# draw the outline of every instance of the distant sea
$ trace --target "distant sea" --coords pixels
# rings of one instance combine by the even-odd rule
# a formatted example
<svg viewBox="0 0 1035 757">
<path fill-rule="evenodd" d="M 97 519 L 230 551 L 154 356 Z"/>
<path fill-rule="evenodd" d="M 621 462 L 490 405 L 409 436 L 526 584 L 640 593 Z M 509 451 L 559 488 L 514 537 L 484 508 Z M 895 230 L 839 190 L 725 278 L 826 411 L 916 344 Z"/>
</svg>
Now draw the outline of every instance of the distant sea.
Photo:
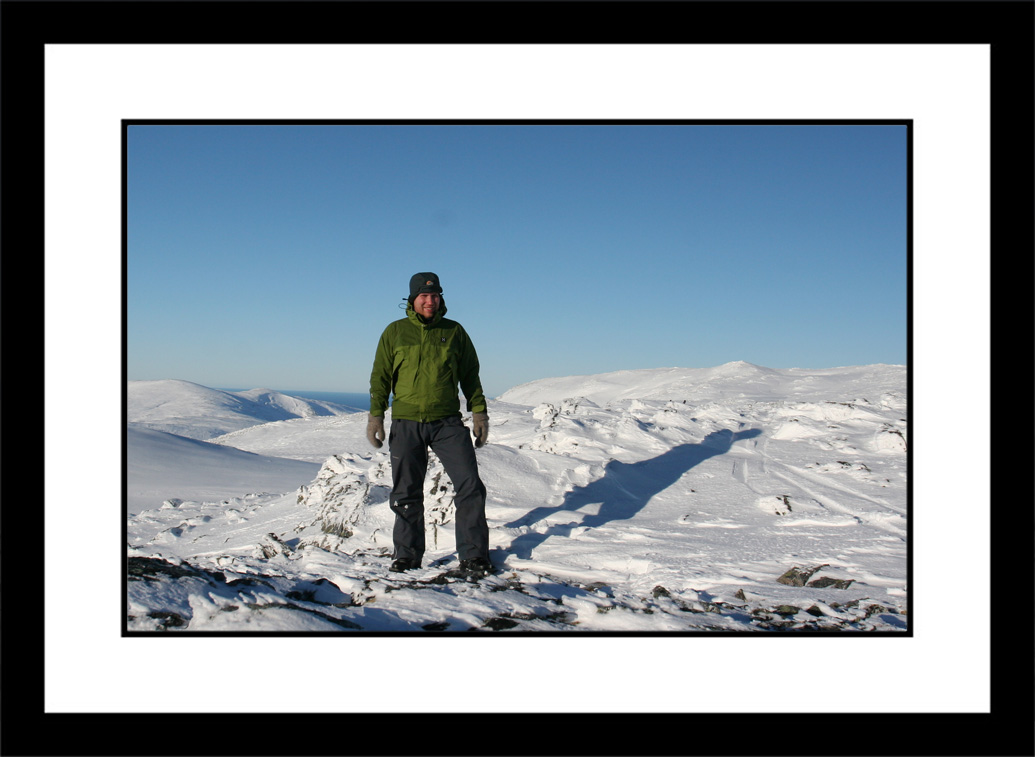
<svg viewBox="0 0 1035 757">
<path fill-rule="evenodd" d="M 283 394 L 304 399 L 319 400 L 331 402 L 364 411 L 369 411 L 370 405 L 370 398 L 368 393 L 352 393 L 275 389 Z M 240 389 L 219 388 L 223 391 L 238 392 L 248 390 Z"/>
<path fill-rule="evenodd" d="M 277 390 L 288 395 L 300 398 L 327 401 L 369 412 L 370 404 L 370 398 L 368 393 L 322 392 L 298 390 L 283 390 Z"/>
</svg>

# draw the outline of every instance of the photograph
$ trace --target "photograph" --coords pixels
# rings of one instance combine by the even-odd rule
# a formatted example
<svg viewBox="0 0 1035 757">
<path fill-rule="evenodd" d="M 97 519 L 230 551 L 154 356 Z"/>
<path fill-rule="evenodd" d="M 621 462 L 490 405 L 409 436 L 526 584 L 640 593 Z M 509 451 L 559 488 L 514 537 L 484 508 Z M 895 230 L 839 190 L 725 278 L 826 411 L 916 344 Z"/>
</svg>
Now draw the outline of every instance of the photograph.
<svg viewBox="0 0 1035 757">
<path fill-rule="evenodd" d="M 127 632 L 507 632 L 819 632 L 910 632 L 908 300 L 911 124 L 907 123 L 632 123 L 138 124 L 125 124 Z"/>
</svg>

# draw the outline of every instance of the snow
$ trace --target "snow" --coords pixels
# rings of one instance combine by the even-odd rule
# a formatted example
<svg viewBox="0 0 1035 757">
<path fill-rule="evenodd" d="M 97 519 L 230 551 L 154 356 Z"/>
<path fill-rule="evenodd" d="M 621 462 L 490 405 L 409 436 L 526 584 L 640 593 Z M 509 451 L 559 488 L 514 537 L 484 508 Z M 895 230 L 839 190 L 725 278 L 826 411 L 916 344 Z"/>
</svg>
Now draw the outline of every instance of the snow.
<svg viewBox="0 0 1035 757">
<path fill-rule="evenodd" d="M 182 382 L 130 382 L 127 437 L 128 633 L 202 632 L 340 634 L 402 633 L 571 634 L 907 634 L 910 628 L 907 369 L 889 365 L 779 370 L 738 362 L 707 369 L 671 368 L 545 379 L 516 387 L 490 402 L 491 441 L 477 453 L 485 486 L 495 574 L 474 582 L 456 575 L 452 488 L 434 455 L 425 486 L 429 551 L 420 570 L 390 574 L 391 526 L 389 448 L 373 449 L 365 439 L 366 414 L 278 397 L 273 405 L 257 401 L 269 392 L 225 393 Z"/>
<path fill-rule="evenodd" d="M 240 495 L 273 492 L 280 493 L 317 474 L 320 466 L 299 460 L 260 455 L 232 447 L 215 444 L 131 424 L 127 425 L 127 484 L 126 493 L 128 513 L 133 515 L 155 503 L 171 499 L 204 500 L 222 500 Z"/>
</svg>

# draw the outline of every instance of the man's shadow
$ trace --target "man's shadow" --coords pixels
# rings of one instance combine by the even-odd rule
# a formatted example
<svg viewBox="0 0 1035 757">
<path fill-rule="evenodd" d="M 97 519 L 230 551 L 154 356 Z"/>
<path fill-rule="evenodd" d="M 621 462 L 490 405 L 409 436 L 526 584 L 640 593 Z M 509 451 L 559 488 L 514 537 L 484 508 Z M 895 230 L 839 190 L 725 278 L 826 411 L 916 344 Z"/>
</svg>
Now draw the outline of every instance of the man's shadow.
<svg viewBox="0 0 1035 757">
<path fill-rule="evenodd" d="M 618 520 L 629 519 L 643 509 L 650 499 L 673 484 L 685 473 L 704 460 L 728 452 L 734 442 L 759 436 L 762 432 L 756 428 L 737 432 L 722 430 L 710 433 L 701 442 L 679 445 L 654 458 L 630 464 L 614 460 L 606 464 L 603 476 L 584 486 L 576 487 L 566 494 L 563 502 L 556 506 L 544 506 L 536 508 L 524 516 L 504 525 L 509 528 L 531 525 L 552 514 L 565 511 L 576 511 L 587 505 L 600 504 L 596 515 L 583 515 L 578 523 L 552 525 L 544 531 L 522 534 L 512 542 L 509 551 L 523 559 L 529 558 L 533 550 L 553 535 L 569 535 L 574 528 L 587 527 L 593 528 Z"/>
</svg>

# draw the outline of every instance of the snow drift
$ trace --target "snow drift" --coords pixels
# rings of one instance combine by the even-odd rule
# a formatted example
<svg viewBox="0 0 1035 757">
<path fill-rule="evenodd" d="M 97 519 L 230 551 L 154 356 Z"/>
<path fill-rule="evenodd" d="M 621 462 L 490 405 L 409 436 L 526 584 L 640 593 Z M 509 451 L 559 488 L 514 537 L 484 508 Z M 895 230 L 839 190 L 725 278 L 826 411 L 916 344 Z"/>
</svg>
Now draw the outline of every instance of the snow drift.
<svg viewBox="0 0 1035 757">
<path fill-rule="evenodd" d="M 178 435 L 129 424 L 126 437 L 127 481 L 126 493 L 128 512 L 134 514 L 150 505 L 167 499 L 220 500 L 242 495 L 272 492 L 281 493 L 296 487 L 300 481 L 308 481 L 319 472 L 318 465 L 297 460 L 260 455 L 230 447 L 187 438 Z"/>
</svg>

